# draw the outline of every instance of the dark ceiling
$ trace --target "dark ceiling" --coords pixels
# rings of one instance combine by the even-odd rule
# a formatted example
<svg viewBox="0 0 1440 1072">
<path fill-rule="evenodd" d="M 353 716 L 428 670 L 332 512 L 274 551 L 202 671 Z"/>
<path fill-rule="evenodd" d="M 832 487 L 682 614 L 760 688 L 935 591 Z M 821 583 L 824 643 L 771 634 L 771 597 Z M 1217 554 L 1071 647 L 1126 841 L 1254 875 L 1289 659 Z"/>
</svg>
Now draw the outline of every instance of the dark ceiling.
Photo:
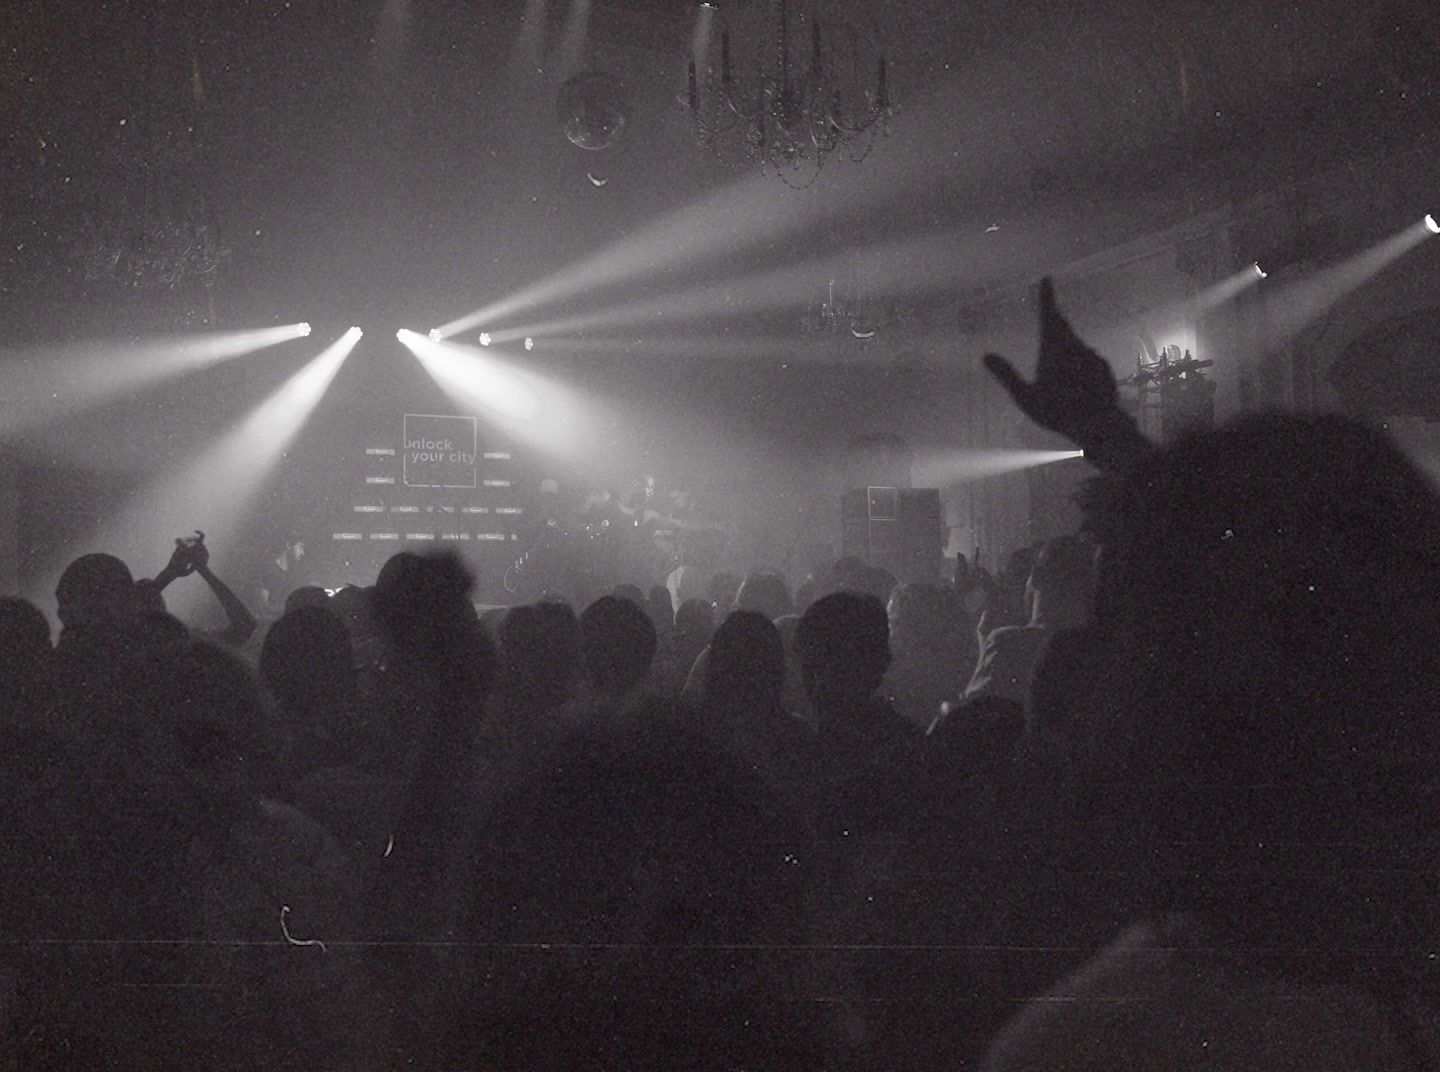
<svg viewBox="0 0 1440 1072">
<path fill-rule="evenodd" d="M 584 64 L 614 73 L 631 97 L 632 121 L 616 147 L 590 154 L 567 143 L 555 125 L 556 51 L 570 3 L 550 0 L 545 48 L 533 70 L 513 63 L 523 11 L 545 5 L 509 0 L 10 0 L 0 17 L 0 92 L 7 120 L 0 138 L 0 292 L 10 337 L 94 332 L 97 322 L 197 324 L 325 317 L 387 316 L 418 325 L 441 321 L 557 270 L 655 219 L 747 177 L 693 145 L 678 101 L 695 4 L 678 0 L 594 0 Z M 845 3 L 822 4 L 828 19 L 845 13 L 885 48 L 901 109 L 890 136 L 863 165 L 836 165 L 809 194 L 766 186 L 766 199 L 836 196 L 858 207 L 824 234 L 792 236 L 764 256 L 802 258 L 818 247 L 993 219 L 1049 225 L 1134 205 L 1137 230 L 1297 181 L 1308 173 L 1434 147 L 1440 5 L 1391 1 L 1359 7 L 1346 0 L 1283 4 L 1245 0 L 1209 7 L 1176 0 Z M 221 257 L 215 270 L 139 286 L 106 273 L 105 249 L 138 239 L 155 220 L 203 221 Z M 772 6 L 767 0 L 724 0 L 718 17 L 744 42 L 761 36 Z M 1060 255 L 1093 252 L 1049 244 L 1031 250 L 1036 271 Z"/>
</svg>

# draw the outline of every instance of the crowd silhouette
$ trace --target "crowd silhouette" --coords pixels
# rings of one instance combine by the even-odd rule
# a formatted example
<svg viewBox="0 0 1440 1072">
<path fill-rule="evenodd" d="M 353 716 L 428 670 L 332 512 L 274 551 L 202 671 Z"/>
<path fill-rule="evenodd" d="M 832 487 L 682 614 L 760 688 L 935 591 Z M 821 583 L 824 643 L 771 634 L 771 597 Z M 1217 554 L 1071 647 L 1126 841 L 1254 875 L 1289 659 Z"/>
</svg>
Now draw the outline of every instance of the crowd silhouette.
<svg viewBox="0 0 1440 1072">
<path fill-rule="evenodd" d="M 1436 864 L 1440 745 L 1440 497 L 1382 433 L 1338 416 L 1256 415 L 1162 448 L 1143 439 L 1119 406 L 1110 367 L 1072 332 L 1045 282 L 1034 381 L 993 355 L 985 361 L 1026 416 L 1078 445 L 1098 470 L 1084 494 L 1085 530 L 1018 553 L 996 578 L 961 561 L 952 583 L 903 583 L 855 558 L 835 561 L 795 584 L 773 571 L 721 580 L 706 601 L 624 586 L 580 609 L 546 599 L 481 618 L 469 598 L 473 580 L 453 555 L 398 553 L 367 588 L 297 589 L 265 631 L 210 568 L 204 535 L 179 541 L 162 574 L 147 581 L 104 552 L 75 559 L 57 585 L 59 638 L 28 601 L 0 598 L 0 876 L 0 1067 L 23 1069 L 1079 1069 L 1440 1068 Z M 164 609 L 167 585 L 199 573 L 227 613 L 225 630 L 200 637 Z"/>
</svg>

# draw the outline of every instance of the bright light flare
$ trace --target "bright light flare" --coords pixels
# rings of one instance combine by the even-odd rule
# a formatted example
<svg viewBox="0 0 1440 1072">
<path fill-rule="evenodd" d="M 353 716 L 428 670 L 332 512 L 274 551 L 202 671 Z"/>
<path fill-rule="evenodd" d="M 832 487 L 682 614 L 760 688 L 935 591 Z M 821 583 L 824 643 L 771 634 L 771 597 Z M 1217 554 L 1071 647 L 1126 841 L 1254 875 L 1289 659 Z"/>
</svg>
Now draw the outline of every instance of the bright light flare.
<svg viewBox="0 0 1440 1072">
<path fill-rule="evenodd" d="M 428 333 L 428 338 L 433 341 L 441 341 L 444 337 L 439 328 L 432 328 Z"/>
<path fill-rule="evenodd" d="M 412 332 L 405 332 L 401 340 L 460 411 L 481 414 L 493 426 L 502 427 L 510 438 L 552 458 L 571 463 L 590 463 L 604 447 L 606 430 L 614 427 L 605 403 L 589 390 L 582 400 L 579 393 L 528 368 L 504 359 L 499 353 L 449 341 L 436 342 Z"/>
<path fill-rule="evenodd" d="M 468 404 L 475 405 L 506 418 L 523 421 L 533 420 L 539 415 L 541 404 L 537 392 L 522 374 L 487 356 L 482 357 L 453 344 L 435 341 L 403 328 L 397 336 L 442 387 Z"/>
<path fill-rule="evenodd" d="M 488 347 L 491 345 L 492 337 L 489 332 L 481 332 L 479 336 L 479 342 L 482 347 Z"/>
<path fill-rule="evenodd" d="M 169 538 L 201 528 L 207 535 L 207 544 L 221 554 L 231 549 L 247 515 L 254 494 L 299 433 L 361 336 L 360 328 L 352 327 L 298 370 L 256 408 L 213 443 L 173 469 L 159 475 L 122 506 L 97 539 L 87 539 L 85 548 L 69 547 L 55 572 L 83 550 L 103 550 L 121 556 L 139 576 L 154 576 L 167 556 Z M 201 586 L 181 584 L 166 590 L 169 609 L 183 617 L 208 597 Z"/>
<path fill-rule="evenodd" d="M 1430 217 L 1426 218 L 1331 267 L 1323 269 L 1282 289 L 1269 304 L 1270 345 L 1274 345 L 1294 336 L 1322 315 L 1337 302 L 1356 291 L 1432 235 Z"/>
<path fill-rule="evenodd" d="M 308 335 L 309 324 L 297 323 L 268 328 L 126 343 L 88 343 L 70 347 L 37 348 L 0 355 L 0 436 L 22 433 L 178 376 Z"/>
<path fill-rule="evenodd" d="M 1199 316 L 1214 310 L 1237 297 L 1251 287 L 1267 276 L 1256 262 L 1213 284 L 1196 295 L 1192 303 L 1192 316 Z"/>
<path fill-rule="evenodd" d="M 533 338 L 529 336 L 525 336 L 523 344 L 526 351 L 533 351 L 535 343 Z"/>
<path fill-rule="evenodd" d="M 948 487 L 986 478 L 1013 473 L 1069 459 L 1083 457 L 1083 451 L 1075 450 L 959 449 L 949 451 L 918 451 L 911 472 L 917 487 Z"/>
</svg>

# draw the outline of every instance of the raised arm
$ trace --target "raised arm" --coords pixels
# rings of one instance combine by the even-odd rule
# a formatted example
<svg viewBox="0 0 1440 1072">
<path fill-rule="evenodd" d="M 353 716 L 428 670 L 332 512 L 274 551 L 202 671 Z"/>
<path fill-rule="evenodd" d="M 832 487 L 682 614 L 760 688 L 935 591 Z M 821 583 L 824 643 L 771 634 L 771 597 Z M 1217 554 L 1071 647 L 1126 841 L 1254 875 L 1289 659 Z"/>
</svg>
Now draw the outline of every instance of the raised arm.
<svg viewBox="0 0 1440 1072">
<path fill-rule="evenodd" d="M 163 592 L 166 587 L 177 578 L 189 575 L 195 568 L 192 553 L 192 546 L 183 539 L 176 538 L 175 548 L 168 563 L 160 573 L 150 582 L 158 592 Z"/>
<path fill-rule="evenodd" d="M 1039 298 L 1040 342 L 1034 381 L 1028 383 L 1005 357 L 992 353 L 984 355 L 985 366 L 1005 388 L 1018 407 L 1037 424 L 1065 436 L 1084 452 L 1088 461 L 1105 470 L 1122 469 L 1155 448 L 1119 406 L 1117 384 L 1108 363 L 1078 337 L 1056 304 L 1052 280 L 1047 277 L 1041 281 Z"/>
<path fill-rule="evenodd" d="M 222 580 L 209 569 L 209 553 L 203 539 L 203 534 L 197 534 L 201 537 L 190 549 L 190 555 L 195 571 L 203 578 L 225 611 L 228 623 L 226 628 L 220 635 L 219 639 L 230 646 L 237 647 L 244 645 L 254 633 L 257 627 L 257 621 L 245 605 Z"/>
</svg>

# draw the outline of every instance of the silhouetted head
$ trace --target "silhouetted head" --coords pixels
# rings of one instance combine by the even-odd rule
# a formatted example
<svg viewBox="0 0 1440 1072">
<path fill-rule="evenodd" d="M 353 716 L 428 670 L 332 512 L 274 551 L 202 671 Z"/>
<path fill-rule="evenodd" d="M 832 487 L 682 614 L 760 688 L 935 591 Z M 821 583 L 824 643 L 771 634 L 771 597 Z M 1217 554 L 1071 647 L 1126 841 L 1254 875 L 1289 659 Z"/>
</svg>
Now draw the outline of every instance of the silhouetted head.
<svg viewBox="0 0 1440 1072">
<path fill-rule="evenodd" d="M 1093 596 L 1096 576 L 1096 551 L 1091 542 L 1079 536 L 1065 535 L 1046 540 L 1035 557 L 1027 585 L 1032 595 L 1042 606 L 1079 612 L 1088 608 Z"/>
<path fill-rule="evenodd" d="M 707 644 L 715 629 L 712 607 L 706 600 L 692 598 L 682 602 L 675 615 L 675 634 L 679 637 Z"/>
<path fill-rule="evenodd" d="M 1192 858 L 1174 870 L 1164 895 L 1172 904 L 1223 903 L 1239 915 L 1254 916 L 1278 882 L 1293 908 L 1266 915 L 1323 931 L 1325 914 L 1286 875 L 1269 856 L 1281 846 L 1315 846 L 1330 867 L 1347 844 L 1406 844 L 1402 831 L 1433 825 L 1421 786 L 1432 782 L 1440 755 L 1434 710 L 1440 675 L 1440 503 L 1426 480 L 1384 435 L 1343 418 L 1274 415 L 1250 418 L 1155 453 L 1123 478 L 1098 491 L 1091 512 L 1103 548 L 1095 620 L 1108 642 L 1111 659 L 1103 675 L 1111 755 L 1129 746 L 1125 780 L 1135 787 L 1135 807 L 1165 844 L 1187 844 Z M 1355 894 L 1332 917 L 1391 915 L 1385 898 Z M 1408 949 L 1418 938 L 1376 934 L 1365 940 Z M 1324 882 L 1313 896 L 1342 897 Z M 1426 829 L 1419 843 L 1433 844 L 1435 831 Z"/>
<path fill-rule="evenodd" d="M 897 657 L 953 657 L 957 652 L 962 638 L 969 632 L 959 597 L 948 587 L 920 582 L 912 582 L 898 586 L 890 597 L 887 608 L 891 648 Z"/>
<path fill-rule="evenodd" d="M 179 763 L 191 788 L 208 804 L 219 808 L 274 791 L 278 785 L 278 742 L 275 726 L 270 722 L 253 673 L 236 656 L 205 642 L 182 641 L 153 649 L 130 664 L 122 678 L 115 706 L 118 727 L 128 727 L 142 737 L 149 737 L 164 753 L 163 761 Z"/>
<path fill-rule="evenodd" d="M 49 622 L 38 608 L 21 597 L 0 597 L 0 666 L 30 665 L 44 659 L 52 652 Z"/>
<path fill-rule="evenodd" d="M 64 570 L 57 585 L 56 594 L 59 621 L 67 628 L 97 625 L 123 625 L 133 618 L 137 603 L 133 576 L 127 566 L 115 556 L 102 553 L 91 553 L 77 558 Z"/>
<path fill-rule="evenodd" d="M 543 603 L 513 607 L 499 629 L 500 655 L 505 687 L 513 698 L 547 709 L 572 698 L 582 674 L 580 630 L 578 619 L 570 607 L 561 603 Z"/>
<path fill-rule="evenodd" d="M 328 608 L 346 628 L 354 639 L 367 636 L 373 628 L 373 623 L 370 609 L 371 597 L 371 589 L 353 585 L 346 585 L 337 591 L 329 600 Z"/>
<path fill-rule="evenodd" d="M 1004 586 L 1016 591 L 1024 587 L 1032 571 L 1039 550 L 1038 546 L 1027 546 L 1014 551 L 1008 556 L 997 580 Z"/>
<path fill-rule="evenodd" d="M 869 567 L 863 559 L 848 554 L 836 560 L 831 566 L 822 588 L 821 596 L 836 591 L 865 591 Z"/>
<path fill-rule="evenodd" d="M 675 610 L 672 596 L 668 588 L 663 585 L 652 585 L 646 601 L 646 608 L 658 631 L 667 633 L 673 627 Z"/>
<path fill-rule="evenodd" d="M 377 625 L 395 649 L 414 655 L 435 654 L 454 647 L 470 634 L 476 619 L 475 610 L 468 598 L 474 581 L 454 552 L 418 553 L 403 551 L 392 556 L 382 568 L 375 585 L 372 608 Z"/>
<path fill-rule="evenodd" d="M 630 602 L 642 608 L 645 604 L 645 595 L 637 585 L 630 583 L 622 583 L 614 586 L 611 593 L 612 597 Z"/>
<path fill-rule="evenodd" d="M 681 1069 L 704 1072 L 756 1067 L 817 1068 L 818 1041 L 784 999 L 801 970 L 801 958 L 774 954 L 804 940 L 804 842 L 759 778 L 713 743 L 660 721 L 589 727 L 566 739 L 551 761 L 494 808 L 496 822 L 475 883 L 474 924 L 495 941 L 531 949 L 538 942 L 584 947 L 585 957 L 485 958 L 488 999 L 477 1008 L 472 997 L 455 1002 L 444 1067 Z"/>
<path fill-rule="evenodd" d="M 777 573 L 761 571 L 748 575 L 735 596 L 734 609 L 755 611 L 772 620 L 790 612 L 792 608 L 789 590 L 784 578 Z"/>
<path fill-rule="evenodd" d="M 649 669 L 657 649 L 657 638 L 653 624 L 640 606 L 628 600 L 607 596 L 596 600 L 581 614 L 580 621 L 582 651 L 588 679 L 601 695 L 616 697 L 626 694 L 639 686 Z"/>
<path fill-rule="evenodd" d="M 715 706 L 752 711 L 757 714 L 782 711 L 782 694 L 784 681 L 785 653 L 779 631 L 769 617 L 756 611 L 734 610 L 725 620 L 712 637 L 704 685 L 704 701 Z"/>
<path fill-rule="evenodd" d="M 819 708 L 838 702 L 858 702 L 869 698 L 878 690 L 890 662 L 887 613 L 884 604 L 873 595 L 839 592 L 820 598 L 804 613 L 796 629 L 795 643 L 807 694 Z"/>
<path fill-rule="evenodd" d="M 284 604 L 284 613 L 288 614 L 293 611 L 306 607 L 327 607 L 331 598 L 323 587 L 311 585 L 304 585 L 293 589 L 286 598 Z"/>
<path fill-rule="evenodd" d="M 354 682 L 349 632 L 328 607 L 302 607 L 285 615 L 273 624 L 265 636 L 259 660 L 260 677 L 274 697 L 287 720 L 300 723 L 328 721 L 342 716 L 351 703 Z"/>
</svg>

